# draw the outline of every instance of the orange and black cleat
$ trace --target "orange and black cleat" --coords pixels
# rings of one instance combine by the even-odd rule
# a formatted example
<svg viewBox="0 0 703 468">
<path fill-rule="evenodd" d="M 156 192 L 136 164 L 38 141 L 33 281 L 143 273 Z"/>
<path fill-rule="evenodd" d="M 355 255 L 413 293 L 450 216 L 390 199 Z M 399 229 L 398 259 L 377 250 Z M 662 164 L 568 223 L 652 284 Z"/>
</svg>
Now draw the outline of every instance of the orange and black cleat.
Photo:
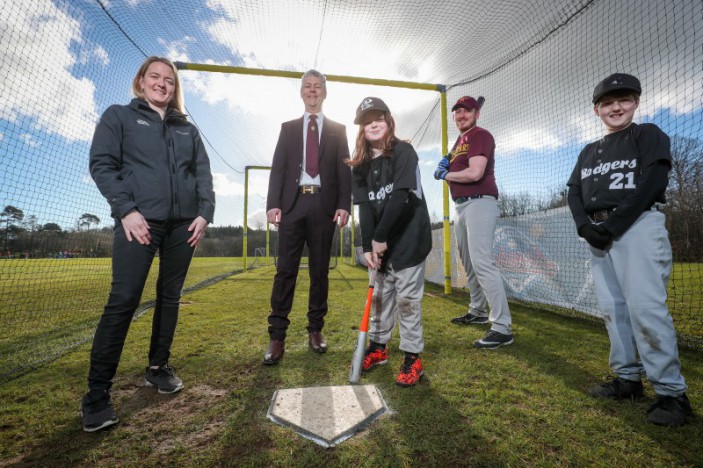
<svg viewBox="0 0 703 468">
<path fill-rule="evenodd" d="M 416 385 L 421 379 L 424 373 L 421 360 L 418 355 L 406 354 L 403 364 L 401 366 L 396 382 L 397 385 L 403 387 L 410 387 Z"/>
<path fill-rule="evenodd" d="M 366 371 L 370 369 L 376 365 L 386 364 L 388 360 L 388 351 L 386 347 L 380 348 L 372 348 L 370 345 L 366 350 L 362 366 L 362 370 Z"/>
</svg>

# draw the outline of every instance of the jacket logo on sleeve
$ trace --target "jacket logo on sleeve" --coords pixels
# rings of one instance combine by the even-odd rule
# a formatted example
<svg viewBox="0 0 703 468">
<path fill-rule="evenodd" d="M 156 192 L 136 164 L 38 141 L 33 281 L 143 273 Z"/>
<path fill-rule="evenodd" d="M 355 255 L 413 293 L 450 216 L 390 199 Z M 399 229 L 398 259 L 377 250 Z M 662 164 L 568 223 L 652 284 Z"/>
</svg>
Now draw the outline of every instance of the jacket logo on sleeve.
<svg viewBox="0 0 703 468">
<path fill-rule="evenodd" d="M 150 124 L 146 121 L 142 119 L 137 119 L 136 123 L 137 122 L 140 125 L 150 126 Z"/>
<path fill-rule="evenodd" d="M 176 130 L 176 133 L 182 135 L 189 135 L 189 132 L 185 132 L 178 130 Z"/>
</svg>

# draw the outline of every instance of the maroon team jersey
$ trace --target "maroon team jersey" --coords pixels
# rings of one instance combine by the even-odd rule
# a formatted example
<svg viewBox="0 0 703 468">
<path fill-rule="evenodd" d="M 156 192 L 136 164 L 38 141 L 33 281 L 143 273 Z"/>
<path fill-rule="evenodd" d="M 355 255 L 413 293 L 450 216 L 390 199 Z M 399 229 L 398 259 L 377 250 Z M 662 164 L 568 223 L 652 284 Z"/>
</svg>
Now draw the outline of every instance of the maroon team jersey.
<svg viewBox="0 0 703 468">
<path fill-rule="evenodd" d="M 494 139 L 488 131 L 479 127 L 474 127 L 458 138 L 451 152 L 450 172 L 457 172 L 466 169 L 470 164 L 470 159 L 475 156 L 482 155 L 487 158 L 487 162 L 483 177 L 478 181 L 470 183 L 449 182 L 452 197 L 455 201 L 459 197 L 468 197 L 476 195 L 491 195 L 498 198 L 498 191 L 494 174 L 494 156 L 495 144 Z"/>
</svg>

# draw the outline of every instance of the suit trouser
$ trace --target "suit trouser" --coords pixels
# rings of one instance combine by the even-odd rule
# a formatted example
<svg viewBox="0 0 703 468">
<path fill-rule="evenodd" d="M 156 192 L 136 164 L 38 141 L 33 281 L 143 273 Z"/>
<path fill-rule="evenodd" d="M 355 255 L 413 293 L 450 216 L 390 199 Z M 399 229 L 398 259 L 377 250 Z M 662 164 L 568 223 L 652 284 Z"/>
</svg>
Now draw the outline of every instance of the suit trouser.
<svg viewBox="0 0 703 468">
<path fill-rule="evenodd" d="M 179 303 L 183 286 L 194 250 L 187 242 L 192 233 L 187 230 L 192 221 L 164 222 L 149 222 L 151 238 L 150 245 L 141 245 L 135 240 L 128 242 L 122 224 L 117 224 L 114 230 L 112 265 L 112 285 L 108 301 L 98 325 L 93 342 L 88 380 L 90 388 L 110 388 L 116 372 L 133 314 L 138 307 L 154 256 L 159 251 L 159 272 L 156 289 L 156 302 L 153 314 L 151 342 L 148 356 L 149 366 L 167 365 L 178 319 Z"/>
<path fill-rule="evenodd" d="M 665 215 L 657 211 L 645 211 L 632 226 L 605 251 L 590 247 L 592 273 L 597 300 L 604 314 L 604 319 L 611 343 L 610 356 L 610 366 L 617 375 L 626 380 L 639 381 L 643 369 L 652 384 L 656 394 L 666 396 L 678 396 L 685 392 L 687 387 L 683 378 L 678 353 L 676 332 L 666 303 L 668 283 L 672 266 L 672 253 L 665 224 Z"/>
<path fill-rule="evenodd" d="M 455 233 L 459 252 L 467 277 L 471 300 L 470 305 L 470 311 L 478 316 L 486 316 L 486 308 L 490 307 L 489 320 L 492 324 L 491 329 L 500 333 L 511 334 L 511 317 L 502 278 L 495 262 L 493 254 L 493 246 L 496 227 L 499 211 L 497 200 L 491 196 L 478 199 L 471 199 L 461 204 L 456 207 L 457 218 L 455 224 Z"/>
<path fill-rule="evenodd" d="M 421 353 L 424 349 L 424 338 L 423 334 L 421 301 L 424 290 L 424 283 L 425 261 L 418 265 L 396 271 L 390 265 L 386 274 L 378 274 L 375 283 L 370 323 L 369 338 L 376 343 L 385 344 L 389 342 L 396 322 L 399 322 L 400 341 L 399 348 L 403 351 L 413 353 Z"/>
<path fill-rule="evenodd" d="M 334 234 L 335 224 L 332 216 L 328 215 L 322 205 L 322 193 L 312 194 L 299 194 L 294 206 L 290 212 L 282 216 L 279 226 L 279 238 L 277 272 L 275 276 L 271 296 L 271 312 L 268 318 L 270 339 L 285 340 L 287 329 L 290 323 L 288 316 L 292 308 L 296 284 L 303 248 L 307 243 L 309 255 L 309 270 L 310 284 L 308 304 L 308 331 L 320 331 L 324 326 L 324 318 L 328 309 L 329 267 L 331 246 Z"/>
</svg>

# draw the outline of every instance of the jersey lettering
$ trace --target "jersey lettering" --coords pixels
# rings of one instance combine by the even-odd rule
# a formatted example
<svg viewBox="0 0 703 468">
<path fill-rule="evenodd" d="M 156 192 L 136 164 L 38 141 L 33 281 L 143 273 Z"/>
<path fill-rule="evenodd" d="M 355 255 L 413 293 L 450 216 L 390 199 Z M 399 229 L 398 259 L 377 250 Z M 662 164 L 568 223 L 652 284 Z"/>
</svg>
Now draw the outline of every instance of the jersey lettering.
<svg viewBox="0 0 703 468">
<path fill-rule="evenodd" d="M 624 174 L 622 173 L 615 173 L 610 176 L 612 181 L 608 188 L 612 190 L 617 189 L 619 190 L 624 189 L 632 189 L 636 188 L 634 181 L 635 172 L 629 172 Z M 623 184 L 623 179 L 627 178 L 627 182 Z"/>
<path fill-rule="evenodd" d="M 373 191 L 369 191 L 368 195 L 370 201 L 379 200 L 384 200 L 388 194 L 390 194 L 393 190 L 393 182 L 382 187 L 375 193 Z"/>
<path fill-rule="evenodd" d="M 450 162 L 454 161 L 454 159 L 460 155 L 464 155 L 469 152 L 470 144 L 468 143 L 461 143 L 456 146 L 452 152 L 452 158 L 451 156 Z"/>
<path fill-rule="evenodd" d="M 605 176 L 612 170 L 629 168 L 633 169 L 637 167 L 637 159 L 636 159 L 601 163 L 593 168 L 585 168 L 581 169 L 581 180 L 586 179 L 592 175 L 596 175 L 600 174 Z"/>
</svg>

